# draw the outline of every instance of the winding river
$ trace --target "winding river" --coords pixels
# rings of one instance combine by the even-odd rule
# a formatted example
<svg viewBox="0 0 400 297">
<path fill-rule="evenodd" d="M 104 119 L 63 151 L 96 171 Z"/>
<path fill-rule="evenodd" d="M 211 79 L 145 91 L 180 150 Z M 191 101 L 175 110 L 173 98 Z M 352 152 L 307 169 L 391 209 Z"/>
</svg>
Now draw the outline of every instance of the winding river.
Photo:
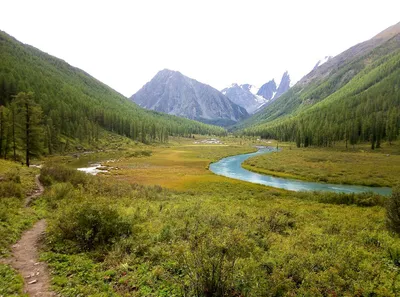
<svg viewBox="0 0 400 297">
<path fill-rule="evenodd" d="M 391 194 L 391 188 L 385 187 L 373 187 L 354 185 L 333 184 L 313 182 L 282 178 L 255 173 L 245 169 L 240 165 L 248 158 L 259 155 L 276 151 L 276 149 L 271 147 L 267 147 L 265 148 L 260 148 L 257 152 L 233 156 L 222 159 L 215 163 L 210 164 L 210 170 L 215 174 L 250 182 L 293 191 L 324 191 L 342 193 L 352 193 L 373 192 L 378 194 L 387 196 Z"/>
</svg>

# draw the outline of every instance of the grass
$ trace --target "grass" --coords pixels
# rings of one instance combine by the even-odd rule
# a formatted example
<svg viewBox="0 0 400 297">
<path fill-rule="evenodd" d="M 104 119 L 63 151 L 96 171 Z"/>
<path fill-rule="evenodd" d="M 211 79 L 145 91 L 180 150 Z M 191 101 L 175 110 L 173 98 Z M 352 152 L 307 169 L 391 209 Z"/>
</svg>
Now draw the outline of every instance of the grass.
<svg viewBox="0 0 400 297">
<path fill-rule="evenodd" d="M 267 144 L 257 140 L 226 137 L 220 145 L 195 145 L 193 139 L 172 139 L 169 145 L 159 144 L 150 146 L 130 145 L 117 146 L 116 150 L 89 154 L 92 161 L 113 159 L 109 173 L 93 177 L 76 171 L 72 167 L 81 166 L 88 160 L 78 160 L 73 156 L 64 156 L 51 159 L 42 171 L 42 177 L 47 186 L 45 194 L 33 206 L 35 212 L 47 217 L 48 232 L 41 258 L 48 263 L 52 274 L 52 286 L 55 291 L 65 297 L 74 296 L 254 296 L 394 296 L 400 291 L 400 239 L 387 230 L 383 197 L 377 196 L 303 192 L 296 193 L 218 176 L 207 170 L 209 163 L 226 156 L 254 151 L 253 144 Z M 113 236 L 121 232 L 110 225 L 110 218 L 130 226 L 122 236 Z M 97 245 L 86 245 L 88 238 L 96 238 Z M 2 266 L 8 275 L 13 275 L 9 268 Z M 324 155 L 336 153 L 328 149 Z M 61 168 L 56 163 L 68 164 Z M 338 156 L 348 152 L 338 151 Z M 7 286 L 0 283 L 0 290 Z M 18 276 L 13 283 L 18 285 Z M 103 234 L 108 234 L 105 242 Z"/>
<path fill-rule="evenodd" d="M 23 231 L 27 230 L 37 220 L 37 216 L 34 211 L 23 207 L 25 196 L 33 191 L 35 187 L 35 176 L 39 171 L 36 169 L 28 168 L 17 163 L 0 159 L 0 259 L 9 255 L 11 246 L 14 243 L 19 239 Z M 8 265 L 0 264 L 0 296 L 28 296 L 22 292 L 23 286 L 23 280 L 21 276 Z"/>
<path fill-rule="evenodd" d="M 240 139 L 227 139 L 224 145 L 194 145 L 191 140 L 176 141 L 168 146 L 150 146 L 151 156 L 132 154 L 137 148 L 127 148 L 111 166 L 119 168 L 97 177 L 91 177 L 76 186 L 54 182 L 38 205 L 49 208 L 49 237 L 42 258 L 49 262 L 53 275 L 53 287 L 64 296 L 88 295 L 93 296 L 207 296 L 212 291 L 219 296 L 394 296 L 400 289 L 400 269 L 399 265 L 400 239 L 386 230 L 385 212 L 381 198 L 337 194 L 295 193 L 217 176 L 207 170 L 208 163 L 224 156 L 252 151 L 251 142 L 239 144 Z M 120 216 L 131 222 L 131 233 L 107 247 L 80 251 L 75 241 L 63 240 L 63 230 L 59 226 L 60 218 L 91 201 L 95 201 L 107 208 L 117 209 Z"/>
<path fill-rule="evenodd" d="M 0 257 L 3 257 L 9 254 L 11 244 L 17 241 L 23 231 L 30 227 L 37 218 L 33 210 L 23 208 L 25 196 L 33 191 L 36 187 L 35 180 L 35 176 L 39 171 L 35 169 L 25 167 L 13 162 L 4 160 L 0 160 L 0 245 Z"/>
<path fill-rule="evenodd" d="M 256 172 L 280 177 L 341 184 L 353 184 L 371 186 L 383 186 L 392 187 L 399 182 L 398 178 L 400 175 L 400 159 L 399 144 L 394 146 L 372 151 L 365 148 L 352 149 L 346 150 L 340 146 L 334 149 L 310 148 L 283 147 L 282 151 L 254 157 L 249 159 L 244 162 L 243 167 L 249 170 Z"/>
<path fill-rule="evenodd" d="M 167 188 L 180 190 L 191 189 L 195 185 L 207 183 L 213 180 L 220 180 L 220 177 L 213 174 L 208 170 L 209 163 L 216 161 L 225 156 L 251 152 L 257 150 L 250 145 L 230 145 L 226 144 L 218 145 L 197 145 L 187 140 L 183 143 L 168 147 L 151 147 L 152 156 L 134 157 L 130 157 L 130 153 L 125 154 L 111 165 L 119 169 L 111 171 L 111 175 L 120 180 L 149 185 L 159 185 Z"/>
<path fill-rule="evenodd" d="M 9 266 L 8 265 L 0 264 L 0 296 L 17 297 L 25 297 L 29 296 L 27 294 L 23 294 L 23 280 L 21 276 L 13 269 Z"/>
</svg>

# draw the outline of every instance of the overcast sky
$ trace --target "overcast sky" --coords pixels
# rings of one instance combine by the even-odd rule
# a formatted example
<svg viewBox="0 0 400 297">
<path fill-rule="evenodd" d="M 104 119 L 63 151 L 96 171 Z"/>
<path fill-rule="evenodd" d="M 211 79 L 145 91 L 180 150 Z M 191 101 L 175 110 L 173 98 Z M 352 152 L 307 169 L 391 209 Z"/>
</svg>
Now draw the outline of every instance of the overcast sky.
<svg viewBox="0 0 400 297">
<path fill-rule="evenodd" d="M 242 1 L 228 0 L 174 0 L 112 1 L 0 0 L 1 13 L 0 29 L 17 38 L 86 71 L 98 79 L 126 96 L 130 96 L 138 90 L 160 70 L 166 68 L 179 71 L 188 76 L 220 89 L 234 82 L 260 85 L 275 77 L 280 77 L 286 69 L 295 81 L 310 71 L 319 59 L 327 55 L 336 55 L 357 43 L 367 40 L 386 28 L 400 21 L 400 0 L 361 1 L 357 0 L 302 1 L 298 0 L 273 1 L 251 0 Z"/>
</svg>

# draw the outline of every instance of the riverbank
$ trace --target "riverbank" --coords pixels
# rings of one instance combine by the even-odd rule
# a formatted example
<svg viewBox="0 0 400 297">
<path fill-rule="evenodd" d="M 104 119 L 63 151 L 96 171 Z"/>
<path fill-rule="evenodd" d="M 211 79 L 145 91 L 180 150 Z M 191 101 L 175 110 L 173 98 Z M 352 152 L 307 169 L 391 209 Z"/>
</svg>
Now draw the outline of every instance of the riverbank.
<svg viewBox="0 0 400 297">
<path fill-rule="evenodd" d="M 303 148 L 298 148 L 282 146 L 282 152 L 257 156 L 249 159 L 244 162 L 242 166 L 246 169 L 255 172 L 285 178 L 289 178 L 317 182 L 321 182 L 337 184 L 347 184 L 377 187 L 392 187 L 399 182 L 398 177 L 400 174 L 400 145 L 398 144 L 389 147 L 386 146 L 381 149 L 372 152 L 366 149 L 350 150 L 346 151 L 341 149 Z"/>
<path fill-rule="evenodd" d="M 163 146 L 127 147 L 112 154 L 115 159 L 109 172 L 91 176 L 61 162 L 47 162 L 41 171 L 46 187 L 45 194 L 33 203 L 34 211 L 40 211 L 49 223 L 40 258 L 50 266 L 52 290 L 65 297 L 85 296 L 136 297 L 159 296 L 191 296 L 209 293 L 209 276 L 216 271 L 220 277 L 214 278 L 211 284 L 237 296 L 264 296 L 267 291 L 272 295 L 297 296 L 303 295 L 322 296 L 334 296 L 377 295 L 394 296 L 400 289 L 399 267 L 400 239 L 392 235 L 386 228 L 384 203 L 387 198 L 377 195 L 304 192 L 291 192 L 215 175 L 207 169 L 207 165 L 226 156 L 254 151 L 254 146 L 262 143 L 240 143 L 241 139 L 223 140 L 224 144 L 195 144 L 193 140 L 185 139 Z M 22 281 L 18 276 L 0 266 L 0 274 L 5 276 L 0 284 L 6 288 L 11 279 Z M 139 151 L 152 151 L 143 155 Z"/>
</svg>

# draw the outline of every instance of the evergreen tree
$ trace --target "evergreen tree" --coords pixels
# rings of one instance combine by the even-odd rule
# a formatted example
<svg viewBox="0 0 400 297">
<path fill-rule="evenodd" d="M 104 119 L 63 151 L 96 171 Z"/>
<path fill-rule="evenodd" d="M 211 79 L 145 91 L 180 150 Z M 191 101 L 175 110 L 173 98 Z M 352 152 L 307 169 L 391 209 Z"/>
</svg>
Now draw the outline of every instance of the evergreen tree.
<svg viewBox="0 0 400 297">
<path fill-rule="evenodd" d="M 29 168 L 31 157 L 40 155 L 43 151 L 41 138 L 43 134 L 42 133 L 41 123 L 42 111 L 40 107 L 34 100 L 34 94 L 31 92 L 26 93 L 21 91 L 15 98 L 14 102 L 18 107 L 17 115 L 18 121 L 18 126 L 20 130 L 20 136 L 23 148 L 25 152 L 25 156 L 26 164 Z"/>
</svg>

